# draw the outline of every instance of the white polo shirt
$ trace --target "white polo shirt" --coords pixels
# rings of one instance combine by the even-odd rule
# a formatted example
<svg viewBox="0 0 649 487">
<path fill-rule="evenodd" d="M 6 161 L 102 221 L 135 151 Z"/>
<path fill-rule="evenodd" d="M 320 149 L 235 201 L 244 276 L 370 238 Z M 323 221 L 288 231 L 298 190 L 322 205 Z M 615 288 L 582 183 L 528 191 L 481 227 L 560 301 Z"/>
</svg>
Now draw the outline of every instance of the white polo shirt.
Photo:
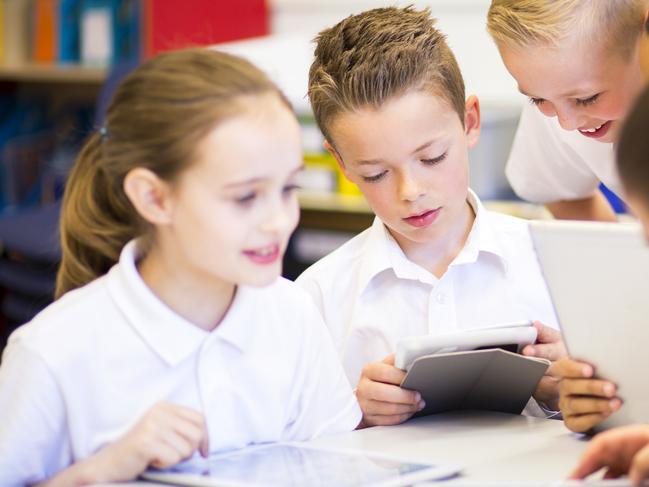
<svg viewBox="0 0 649 487">
<path fill-rule="evenodd" d="M 87 457 L 125 434 L 152 405 L 163 400 L 196 409 L 206 417 L 211 452 L 240 448 L 250 444 L 286 440 L 307 440 L 323 434 L 354 430 L 362 415 L 322 320 L 308 295 L 294 284 L 281 278 L 266 288 L 239 287 L 227 315 L 213 332 L 205 332 L 174 313 L 147 288 L 134 266 L 135 245 L 133 241 L 124 248 L 119 262 L 108 274 L 75 291 L 71 291 L 11 335 L 0 370 L 0 486 L 26 485 L 47 479 L 72 463 Z"/>
<path fill-rule="evenodd" d="M 546 117 L 535 107 L 528 104 L 523 109 L 506 168 L 506 174 L 511 185 L 517 195 L 526 200 L 538 203 L 587 198 L 596 191 L 600 181 L 624 200 L 624 193 L 615 162 L 614 147 L 612 143 L 603 143 L 586 137 L 575 131 L 567 131 L 561 128 L 556 117 Z"/>
<path fill-rule="evenodd" d="M 547 325 L 558 328 L 556 316 L 535 253 L 526 221 L 486 210 L 474 193 L 470 192 L 469 201 L 477 215 L 466 244 L 440 280 L 425 269 L 409 260 L 381 221 L 377 217 L 372 226 L 306 270 L 296 281 L 312 296 L 330 329 L 350 382 L 357 385 L 364 364 L 381 360 L 395 351 L 397 341 L 406 337 L 427 335 L 523 320 L 539 320 Z"/>
</svg>

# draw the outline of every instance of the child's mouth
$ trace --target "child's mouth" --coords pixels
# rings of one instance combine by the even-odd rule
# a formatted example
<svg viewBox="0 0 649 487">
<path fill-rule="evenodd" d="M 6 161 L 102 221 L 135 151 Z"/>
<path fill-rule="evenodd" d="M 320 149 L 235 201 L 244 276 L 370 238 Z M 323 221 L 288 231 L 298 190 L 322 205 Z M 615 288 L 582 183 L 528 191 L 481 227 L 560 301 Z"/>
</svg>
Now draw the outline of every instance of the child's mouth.
<svg viewBox="0 0 649 487">
<path fill-rule="evenodd" d="M 266 246 L 251 250 L 247 250 L 242 253 L 255 263 L 260 264 L 270 264 L 274 262 L 279 258 L 280 254 L 280 246 L 276 244 Z"/>
<path fill-rule="evenodd" d="M 613 121 L 607 121 L 596 127 L 585 129 L 577 129 L 581 134 L 587 137 L 594 138 L 600 138 L 604 136 L 608 131 L 612 122 Z"/>
<path fill-rule="evenodd" d="M 405 221 L 412 226 L 419 228 L 428 226 L 436 220 L 441 210 L 441 207 L 431 210 L 426 211 L 422 213 L 411 216 L 403 219 Z"/>
</svg>

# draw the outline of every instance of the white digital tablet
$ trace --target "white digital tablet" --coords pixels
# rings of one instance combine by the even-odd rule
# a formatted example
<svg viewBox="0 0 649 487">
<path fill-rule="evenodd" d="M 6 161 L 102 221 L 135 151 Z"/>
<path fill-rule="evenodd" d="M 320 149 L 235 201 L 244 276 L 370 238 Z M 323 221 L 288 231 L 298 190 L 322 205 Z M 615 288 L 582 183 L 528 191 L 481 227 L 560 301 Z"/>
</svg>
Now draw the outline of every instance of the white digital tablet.
<svg viewBox="0 0 649 487">
<path fill-rule="evenodd" d="M 453 477 L 460 471 L 459 467 L 447 465 L 434 465 L 374 454 L 355 451 L 322 449 L 295 443 L 285 443 L 254 447 L 205 459 L 194 459 L 170 470 L 145 472 L 141 477 L 147 480 L 177 485 L 202 487 L 215 486 L 248 487 L 252 486 L 287 487 L 385 487 L 409 485 L 421 481 Z"/>
<path fill-rule="evenodd" d="M 444 334 L 409 337 L 400 340 L 397 344 L 395 354 L 395 366 L 403 370 L 409 370 L 411 365 L 419 358 L 429 355 L 474 350 L 484 348 L 502 348 L 515 353 L 520 352 L 523 347 L 536 342 L 537 332 L 531 321 L 522 321 L 464 330 Z"/>
<path fill-rule="evenodd" d="M 531 232 L 539 259 L 555 308 L 569 353 L 573 357 L 593 364 L 599 377 L 608 379 L 618 384 L 618 394 L 624 401 L 622 408 L 602 424 L 601 428 L 630 423 L 649 422 L 649 382 L 646 375 L 649 368 L 649 250 L 639 225 L 630 223 L 575 222 L 562 221 L 531 221 Z"/>
</svg>

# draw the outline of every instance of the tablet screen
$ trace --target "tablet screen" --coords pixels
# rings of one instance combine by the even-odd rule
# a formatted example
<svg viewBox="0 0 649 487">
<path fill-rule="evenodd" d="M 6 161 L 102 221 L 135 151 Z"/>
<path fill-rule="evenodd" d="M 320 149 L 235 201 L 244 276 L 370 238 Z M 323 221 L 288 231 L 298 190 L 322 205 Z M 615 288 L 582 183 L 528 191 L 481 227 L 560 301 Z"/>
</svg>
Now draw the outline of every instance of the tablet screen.
<svg viewBox="0 0 649 487">
<path fill-rule="evenodd" d="M 311 486 L 332 487 L 390 485 L 402 485 L 397 479 L 430 478 L 453 475 L 458 469 L 441 469 L 431 465 L 406 462 L 390 458 L 360 453 L 328 450 L 292 445 L 276 444 L 209 458 L 202 461 L 197 459 L 166 471 L 150 471 L 144 474 L 145 479 L 197 486 L 224 485 L 240 486 L 259 485 L 284 486 Z"/>
</svg>

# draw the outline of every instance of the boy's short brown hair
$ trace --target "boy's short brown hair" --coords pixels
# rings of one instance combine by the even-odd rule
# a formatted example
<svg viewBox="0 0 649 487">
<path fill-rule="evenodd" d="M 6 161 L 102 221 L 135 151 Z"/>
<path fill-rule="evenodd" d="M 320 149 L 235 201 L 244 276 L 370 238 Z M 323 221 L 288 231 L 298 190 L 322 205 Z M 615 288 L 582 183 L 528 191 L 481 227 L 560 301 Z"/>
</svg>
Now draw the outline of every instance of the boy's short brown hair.
<svg viewBox="0 0 649 487">
<path fill-rule="evenodd" d="M 411 90 L 426 89 L 441 97 L 455 110 L 464 124 L 465 92 L 463 79 L 457 62 L 442 33 L 434 27 L 435 21 L 430 15 L 430 9 L 417 10 L 412 7 L 402 8 L 391 7 L 370 10 L 347 18 L 330 28 L 323 30 L 316 38 L 315 59 L 310 69 L 308 93 L 316 120 L 326 139 L 333 145 L 329 131 L 333 119 L 340 113 L 367 107 L 378 108 L 392 97 L 399 96 Z"/>
<path fill-rule="evenodd" d="M 637 100 L 633 109 L 625 121 L 617 148 L 617 163 L 621 179 L 628 192 L 632 194 L 649 207 L 649 137 L 646 136 L 649 132 L 649 86 L 644 91 Z"/>
</svg>

